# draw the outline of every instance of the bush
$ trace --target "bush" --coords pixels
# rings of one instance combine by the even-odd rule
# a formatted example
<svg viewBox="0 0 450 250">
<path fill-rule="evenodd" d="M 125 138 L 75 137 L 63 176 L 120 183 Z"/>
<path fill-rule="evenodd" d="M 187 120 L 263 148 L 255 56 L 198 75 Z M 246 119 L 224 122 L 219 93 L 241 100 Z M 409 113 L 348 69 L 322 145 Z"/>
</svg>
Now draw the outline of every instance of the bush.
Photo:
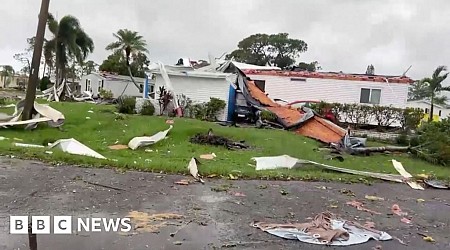
<svg viewBox="0 0 450 250">
<path fill-rule="evenodd" d="M 39 85 L 39 89 L 42 91 L 48 89 L 48 85 L 52 84 L 51 83 L 50 78 L 48 77 L 44 77 L 40 80 Z"/>
<path fill-rule="evenodd" d="M 102 99 L 108 100 L 112 100 L 113 98 L 113 94 L 111 90 L 109 90 L 101 89 L 99 93 L 99 94 Z"/>
<path fill-rule="evenodd" d="M 270 121 L 272 122 L 276 122 L 277 120 L 277 116 L 273 113 L 269 111 L 265 110 L 264 109 L 261 113 L 261 119 L 264 120 Z"/>
<path fill-rule="evenodd" d="M 144 103 L 140 112 L 141 115 L 146 115 L 150 116 L 154 115 L 155 111 L 155 107 L 153 105 L 150 101 L 146 100 Z"/>
<path fill-rule="evenodd" d="M 209 102 L 207 103 L 206 104 L 206 119 L 209 121 L 216 121 L 218 113 L 224 109 L 226 105 L 226 102 L 223 100 L 216 98 L 211 97 Z"/>
<path fill-rule="evenodd" d="M 450 119 L 445 119 L 440 122 L 430 122 L 424 123 L 418 132 L 419 139 L 421 147 L 419 156 L 421 156 L 427 160 L 445 165 L 450 165 Z"/>
<path fill-rule="evenodd" d="M 116 107 L 119 113 L 128 114 L 135 114 L 136 99 L 134 97 L 126 96 L 121 96 L 123 97 L 118 98 L 118 103 Z"/>
<path fill-rule="evenodd" d="M 194 118 L 200 120 L 206 120 L 207 112 L 206 104 L 204 103 L 199 103 L 197 104 L 193 104 L 189 109 L 189 113 L 191 118 Z"/>
<path fill-rule="evenodd" d="M 403 133 L 399 135 L 396 139 L 396 143 L 400 145 L 406 146 L 410 144 L 409 143 L 408 137 L 406 133 Z"/>
</svg>

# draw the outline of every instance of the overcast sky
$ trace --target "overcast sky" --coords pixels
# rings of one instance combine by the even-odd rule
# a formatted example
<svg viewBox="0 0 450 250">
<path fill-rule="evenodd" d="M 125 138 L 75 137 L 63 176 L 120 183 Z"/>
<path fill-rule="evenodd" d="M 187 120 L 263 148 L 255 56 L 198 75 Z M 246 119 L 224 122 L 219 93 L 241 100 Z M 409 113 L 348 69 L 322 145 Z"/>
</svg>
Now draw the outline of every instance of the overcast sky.
<svg viewBox="0 0 450 250">
<path fill-rule="evenodd" d="M 210 52 L 217 57 L 236 48 L 238 41 L 252 34 L 287 32 L 291 37 L 304 40 L 310 49 L 300 57 L 302 61 L 319 61 L 324 71 L 341 71 L 355 73 L 364 73 L 368 64 L 373 64 L 377 74 L 401 74 L 411 65 L 413 66 L 408 75 L 415 78 L 421 78 L 430 74 L 437 65 L 450 65 L 450 0 L 363 0 L 312 0 L 308 1 L 288 0 L 277 1 L 273 0 L 138 0 L 50 0 L 50 12 L 59 18 L 68 14 L 76 16 L 87 33 L 94 39 L 96 49 L 89 58 L 100 64 L 110 53 L 104 49 L 106 45 L 114 40 L 112 33 L 123 27 L 140 32 L 147 41 L 151 60 L 173 65 L 181 57 L 188 57 L 192 59 L 207 59 Z M 1 0 L 0 11 L 0 64 L 10 64 L 20 70 L 20 64 L 14 61 L 13 55 L 23 50 L 26 45 L 26 38 L 35 35 L 40 4 L 40 0 Z"/>
</svg>

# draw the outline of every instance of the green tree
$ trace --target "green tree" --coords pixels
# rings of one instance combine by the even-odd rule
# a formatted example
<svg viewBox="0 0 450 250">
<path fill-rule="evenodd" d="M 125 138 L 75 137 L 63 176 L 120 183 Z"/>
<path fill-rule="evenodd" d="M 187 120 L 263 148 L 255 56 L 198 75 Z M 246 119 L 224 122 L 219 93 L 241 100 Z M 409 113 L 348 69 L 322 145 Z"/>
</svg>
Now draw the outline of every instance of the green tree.
<svg viewBox="0 0 450 250">
<path fill-rule="evenodd" d="M 68 62 L 72 59 L 79 62 L 84 61 L 89 53 L 92 53 L 94 49 L 94 42 L 82 28 L 77 18 L 69 15 L 63 17 L 58 23 L 50 13 L 47 22 L 48 28 L 53 35 L 53 38 L 46 43 L 44 49 L 44 55 L 51 55 L 53 52 L 55 56 L 55 65 L 57 83 L 55 84 L 60 85 L 66 78 Z"/>
<path fill-rule="evenodd" d="M 307 51 L 307 44 L 302 40 L 289 38 L 289 33 L 280 33 L 271 35 L 263 34 L 254 34 L 244 39 L 238 43 L 238 49 L 227 55 L 227 59 L 233 59 L 237 61 L 252 64 L 263 66 L 269 63 L 277 66 L 283 68 L 294 65 L 300 53 Z"/>
<path fill-rule="evenodd" d="M 96 71 L 96 67 L 99 65 L 94 62 L 95 61 L 90 60 L 86 62 L 84 62 L 80 65 L 81 67 L 81 75 L 87 74 L 86 75 L 92 74 L 91 73 Z"/>
<path fill-rule="evenodd" d="M 373 65 L 371 64 L 372 65 L 368 65 L 365 73 L 367 75 L 375 75 L 375 69 Z"/>
<path fill-rule="evenodd" d="M 430 113 L 429 121 L 432 121 L 434 113 L 434 105 L 436 102 L 436 95 L 440 93 L 442 91 L 450 91 L 450 87 L 444 87 L 442 86 L 442 82 L 447 78 L 448 74 L 446 66 L 440 66 L 436 68 L 431 77 L 422 79 L 420 84 L 427 86 L 427 90 L 426 91 L 427 95 L 431 102 Z"/>
<path fill-rule="evenodd" d="M 0 74 L 1 74 L 3 84 L 3 88 L 5 88 L 9 85 L 11 81 L 11 76 L 12 78 L 15 74 L 15 71 L 13 67 L 10 65 L 3 65 L 2 68 L 3 68 Z"/>
<path fill-rule="evenodd" d="M 142 91 L 141 87 L 135 81 L 133 77 L 132 70 L 130 63 L 131 60 L 136 58 L 130 56 L 135 56 L 139 54 L 148 53 L 146 40 L 141 36 L 137 32 L 126 29 L 121 29 L 116 33 L 112 35 L 118 40 L 110 44 L 106 48 L 107 50 L 111 50 L 115 52 L 121 53 L 125 53 L 125 60 L 129 75 L 132 81 L 137 88 Z"/>
<path fill-rule="evenodd" d="M 322 69 L 318 62 L 316 61 L 309 63 L 304 62 L 300 62 L 297 67 L 294 68 L 297 70 L 304 71 L 315 72 Z"/>
<path fill-rule="evenodd" d="M 416 81 L 410 85 L 408 92 L 408 100 L 418 100 L 429 99 L 430 97 L 429 89 L 429 85 L 427 82 L 421 81 Z M 438 104 L 442 105 L 447 103 L 448 99 L 446 96 L 435 96 L 434 99 L 434 104 Z"/>
<path fill-rule="evenodd" d="M 127 75 L 129 74 L 127 65 L 126 64 L 125 58 L 122 53 L 116 51 L 112 54 L 100 65 L 99 70 L 114 73 L 121 75 Z M 145 54 L 139 53 L 133 56 L 132 55 L 133 60 L 130 64 L 131 71 L 133 76 L 145 78 L 145 72 L 148 68 L 148 65 L 150 62 Z"/>
</svg>

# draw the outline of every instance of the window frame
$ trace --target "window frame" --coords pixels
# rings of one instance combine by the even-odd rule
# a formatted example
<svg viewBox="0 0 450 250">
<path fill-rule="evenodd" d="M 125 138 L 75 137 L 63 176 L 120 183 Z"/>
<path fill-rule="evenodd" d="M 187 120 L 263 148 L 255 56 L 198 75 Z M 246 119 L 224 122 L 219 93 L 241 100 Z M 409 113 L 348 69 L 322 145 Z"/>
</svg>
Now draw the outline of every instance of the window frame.
<svg viewBox="0 0 450 250">
<path fill-rule="evenodd" d="M 360 99 L 359 103 L 364 104 L 380 105 L 381 104 L 382 96 L 382 89 L 380 88 L 374 88 L 366 87 L 362 87 L 360 90 Z M 379 90 L 380 95 L 379 96 L 378 103 L 372 102 L 372 95 L 374 90 Z M 369 90 L 369 95 L 368 102 L 363 102 L 362 99 L 362 91 L 365 90 Z"/>
</svg>

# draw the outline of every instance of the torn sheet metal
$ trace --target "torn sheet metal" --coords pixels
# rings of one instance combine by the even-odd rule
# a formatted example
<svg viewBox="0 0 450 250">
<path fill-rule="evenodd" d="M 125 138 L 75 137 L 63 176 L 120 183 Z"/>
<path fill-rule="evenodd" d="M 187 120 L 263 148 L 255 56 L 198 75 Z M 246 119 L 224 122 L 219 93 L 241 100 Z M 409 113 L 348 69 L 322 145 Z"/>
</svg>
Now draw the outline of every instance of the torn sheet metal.
<svg viewBox="0 0 450 250">
<path fill-rule="evenodd" d="M 256 170 L 269 170 L 282 168 L 286 168 L 290 169 L 300 167 L 306 164 L 310 164 L 324 168 L 330 170 L 351 174 L 364 176 L 402 183 L 404 178 L 400 175 L 387 174 L 379 173 L 368 172 L 343 168 L 336 167 L 307 160 L 299 159 L 286 155 L 281 156 L 267 157 L 255 157 L 251 159 L 256 161 Z"/>
<path fill-rule="evenodd" d="M 105 157 L 73 138 L 69 139 L 62 139 L 57 141 L 50 145 L 49 144 L 49 148 L 57 148 L 63 151 L 71 154 L 88 156 L 100 159 L 106 159 Z"/>
<path fill-rule="evenodd" d="M 41 145 L 31 144 L 19 143 L 15 143 L 12 145 L 19 147 L 37 148 L 43 148 L 45 147 Z"/>
<path fill-rule="evenodd" d="M 28 125 L 27 129 L 36 127 L 38 123 L 43 122 L 47 122 L 49 126 L 54 127 L 59 127 L 64 123 L 65 119 L 64 115 L 60 112 L 47 105 L 41 104 L 35 102 L 33 108 L 34 108 L 33 112 L 36 113 L 31 120 L 21 121 L 22 112 L 24 107 L 24 100 L 20 100 L 16 105 L 14 114 L 10 116 L 0 113 L 0 117 L 3 117 L 0 120 L 0 127 L 14 126 L 19 125 Z"/>
<path fill-rule="evenodd" d="M 406 183 L 412 188 L 418 190 L 424 190 L 424 188 L 416 182 L 412 180 L 410 180 L 413 176 L 404 169 L 403 165 L 399 162 L 393 159 L 392 162 L 394 167 L 397 171 L 402 176 L 406 179 Z"/>
<path fill-rule="evenodd" d="M 135 137 L 128 143 L 128 147 L 133 150 L 134 150 L 140 147 L 143 147 L 154 144 L 164 139 L 172 128 L 173 128 L 172 124 L 167 130 L 163 131 L 161 131 L 150 137 L 145 137 L 147 136 L 141 137 Z"/>
<path fill-rule="evenodd" d="M 254 223 L 252 226 L 260 229 L 273 235 L 287 239 L 298 240 L 306 243 L 322 245 L 343 246 L 354 245 L 364 243 L 372 239 L 382 241 L 391 240 L 392 238 L 388 233 L 363 226 L 358 223 L 337 218 L 330 213 L 321 213 L 314 218 L 311 222 L 306 223 L 284 224 L 275 224 L 259 222 Z"/>
<path fill-rule="evenodd" d="M 430 186 L 437 189 L 450 189 L 450 184 L 448 184 L 442 181 L 436 180 L 424 180 L 425 183 Z"/>
</svg>

